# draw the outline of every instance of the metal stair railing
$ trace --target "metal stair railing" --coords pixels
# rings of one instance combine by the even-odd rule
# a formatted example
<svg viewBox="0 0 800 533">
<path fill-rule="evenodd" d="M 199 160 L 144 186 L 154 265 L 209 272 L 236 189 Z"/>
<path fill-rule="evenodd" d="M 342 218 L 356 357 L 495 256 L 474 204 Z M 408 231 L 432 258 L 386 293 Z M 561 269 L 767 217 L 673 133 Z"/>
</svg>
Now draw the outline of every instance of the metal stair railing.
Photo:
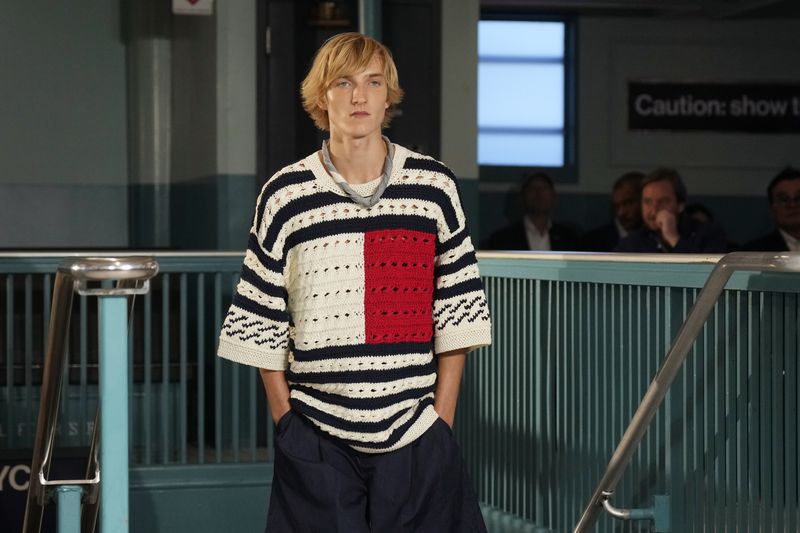
<svg viewBox="0 0 800 533">
<path fill-rule="evenodd" d="M 767 272 L 800 272 L 800 253 L 766 253 L 734 252 L 724 256 L 716 265 L 698 296 L 696 301 L 674 339 L 670 349 L 631 420 L 593 494 L 574 529 L 574 533 L 586 533 L 593 527 L 604 509 L 623 519 L 630 519 L 632 513 L 612 508 L 609 499 L 645 434 L 651 421 L 682 366 L 688 353 L 731 276 L 736 271 Z"/>
<path fill-rule="evenodd" d="M 108 357 L 122 353 L 127 355 L 127 335 L 128 295 L 147 293 L 149 280 L 158 272 L 158 263 L 152 257 L 94 258 L 89 257 L 69 260 L 59 266 L 55 279 L 41 390 L 41 396 L 31 468 L 31 476 L 22 533 L 39 533 L 45 507 L 52 497 L 56 499 L 58 508 L 57 520 L 59 533 L 80 531 L 87 533 L 95 531 L 100 498 L 113 505 L 113 499 L 121 499 L 118 490 L 109 493 L 107 489 L 125 483 L 123 513 L 127 511 L 127 474 L 121 481 L 116 474 L 123 465 L 126 473 L 128 465 L 127 438 L 127 364 L 109 364 Z M 73 295 L 76 291 L 80 294 L 100 297 L 99 327 L 100 343 L 100 396 L 87 467 L 86 479 L 70 480 L 48 480 L 52 459 L 66 358 L 66 348 Z M 108 431 L 124 424 L 124 440 L 117 438 L 110 444 Z M 122 527 L 108 527 L 104 521 L 102 531 L 127 531 L 127 513 Z M 101 465 L 105 465 L 105 470 L 112 482 L 100 484 Z M 122 411 L 108 404 L 113 402 L 124 404 Z M 116 287 L 107 287 L 100 284 L 116 280 Z M 104 417 L 115 417 L 113 422 Z"/>
</svg>

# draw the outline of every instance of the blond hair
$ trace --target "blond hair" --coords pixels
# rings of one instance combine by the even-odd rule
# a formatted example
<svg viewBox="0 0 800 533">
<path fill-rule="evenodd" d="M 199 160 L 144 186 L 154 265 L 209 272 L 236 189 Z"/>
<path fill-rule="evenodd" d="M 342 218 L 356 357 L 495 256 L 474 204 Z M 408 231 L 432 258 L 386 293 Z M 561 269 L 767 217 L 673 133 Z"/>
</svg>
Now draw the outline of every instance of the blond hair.
<svg viewBox="0 0 800 533">
<path fill-rule="evenodd" d="M 391 121 L 397 104 L 402 100 L 403 92 L 399 85 L 397 70 L 390 51 L 382 44 L 373 38 L 354 32 L 337 34 L 326 41 L 316 54 L 312 65 L 301 85 L 301 95 L 304 108 L 321 130 L 330 130 L 328 112 L 318 106 L 327 90 L 336 79 L 362 71 L 367 67 L 374 57 L 378 57 L 381 62 L 388 91 L 387 100 L 389 104 L 381 127 L 387 127 Z"/>
</svg>

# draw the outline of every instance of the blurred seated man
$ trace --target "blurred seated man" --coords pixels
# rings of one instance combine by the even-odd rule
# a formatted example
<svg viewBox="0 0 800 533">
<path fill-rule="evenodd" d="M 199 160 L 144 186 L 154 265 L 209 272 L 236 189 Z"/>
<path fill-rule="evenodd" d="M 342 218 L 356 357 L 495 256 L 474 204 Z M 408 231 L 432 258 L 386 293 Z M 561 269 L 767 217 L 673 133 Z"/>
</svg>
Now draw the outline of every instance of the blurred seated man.
<svg viewBox="0 0 800 533">
<path fill-rule="evenodd" d="M 487 249 L 498 250 L 522 250 L 555 251 L 575 250 L 578 243 L 577 234 L 566 225 L 555 223 L 550 219 L 556 203 L 556 192 L 551 178 L 543 172 L 535 172 L 530 175 L 523 184 L 521 191 L 523 204 L 525 213 L 521 222 L 501 229 L 491 235 L 487 243 Z"/>
<path fill-rule="evenodd" d="M 640 172 L 628 172 L 619 177 L 613 185 L 611 196 L 614 218 L 612 222 L 588 232 L 584 236 L 582 249 L 588 251 L 610 252 L 615 249 L 621 239 L 639 228 L 642 224 L 640 194 L 641 181 L 645 175 Z"/>
<path fill-rule="evenodd" d="M 800 251 L 800 170 L 790 167 L 786 167 L 771 181 L 767 189 L 771 215 L 775 222 L 776 227 L 774 231 L 746 244 L 743 249 L 754 251 Z"/>
<path fill-rule="evenodd" d="M 677 171 L 669 168 L 659 168 L 650 173 L 642 180 L 641 201 L 642 215 L 644 223 L 643 227 L 621 240 L 616 251 L 621 252 L 666 253 L 725 253 L 726 243 L 722 229 L 712 223 L 702 223 L 690 218 L 683 213 L 687 197 L 686 189 Z"/>
</svg>

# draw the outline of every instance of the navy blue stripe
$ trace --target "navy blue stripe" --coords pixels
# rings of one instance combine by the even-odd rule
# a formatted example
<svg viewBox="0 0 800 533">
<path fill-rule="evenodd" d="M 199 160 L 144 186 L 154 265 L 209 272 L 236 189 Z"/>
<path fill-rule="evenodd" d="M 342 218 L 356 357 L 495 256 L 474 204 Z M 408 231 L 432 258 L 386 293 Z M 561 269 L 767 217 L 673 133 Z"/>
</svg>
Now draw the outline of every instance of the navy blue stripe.
<svg viewBox="0 0 800 533">
<path fill-rule="evenodd" d="M 420 417 L 426 407 L 433 404 L 434 400 L 429 397 L 421 401 L 414 415 L 405 423 L 398 427 L 386 441 L 379 443 L 366 443 L 358 440 L 344 439 L 338 439 L 342 442 L 352 446 L 356 446 L 363 448 L 378 450 L 390 447 L 398 442 L 407 433 L 409 429 Z"/>
<path fill-rule="evenodd" d="M 434 275 L 436 278 L 458 272 L 464 268 L 477 263 L 477 260 L 474 251 L 470 251 L 454 262 L 436 267 L 434 271 Z"/>
<path fill-rule="evenodd" d="M 347 370 L 326 372 L 308 372 L 296 373 L 291 368 L 286 371 L 286 380 L 294 383 L 313 384 L 347 383 L 347 384 L 360 383 L 368 384 L 368 389 L 379 389 L 387 383 L 393 381 L 430 375 L 436 372 L 436 362 L 432 360 L 424 364 L 386 369 L 375 368 Z"/>
<path fill-rule="evenodd" d="M 344 431 L 349 431 L 369 434 L 387 430 L 396 420 L 406 414 L 407 409 L 399 411 L 386 419 L 373 422 L 364 421 L 360 422 L 349 421 L 336 417 L 307 404 L 296 398 L 290 400 L 293 410 L 298 412 L 305 416 L 313 418 L 321 423 L 331 426 Z"/>
<path fill-rule="evenodd" d="M 296 184 L 312 181 L 315 179 L 313 172 L 309 170 L 301 171 L 288 172 L 277 176 L 267 182 L 262 190 L 259 204 L 257 208 L 257 223 L 256 228 L 259 228 L 262 222 L 267 201 L 280 189 Z"/>
<path fill-rule="evenodd" d="M 348 233 L 396 229 L 404 229 L 423 232 L 435 235 L 437 234 L 436 223 L 434 219 L 416 215 L 382 215 L 374 217 L 327 221 L 317 223 L 289 234 L 286 239 L 284 255 L 296 245 L 310 240 L 339 234 Z"/>
<path fill-rule="evenodd" d="M 331 393 L 325 392 L 299 384 L 290 384 L 290 389 L 300 391 L 320 401 L 345 408 L 356 410 L 374 410 L 388 407 L 409 399 L 420 398 L 435 391 L 435 384 L 428 385 L 421 387 L 408 389 L 395 394 L 373 398 L 353 398 Z"/>
<path fill-rule="evenodd" d="M 268 269 L 279 274 L 283 272 L 283 263 L 274 259 L 266 254 L 260 245 L 255 234 L 251 233 L 249 237 L 248 246 L 248 250 L 253 252 L 259 262 Z"/>
<path fill-rule="evenodd" d="M 427 353 L 431 351 L 433 346 L 432 343 L 409 343 L 394 343 L 366 344 L 343 346 L 334 346 L 323 348 L 307 350 L 295 349 L 293 353 L 295 361 L 317 361 L 327 359 L 332 359 L 346 357 L 363 357 L 374 356 L 405 355 L 413 353 Z"/>
<path fill-rule="evenodd" d="M 403 169 L 414 170 L 421 170 L 437 172 L 447 175 L 455 182 L 457 182 L 456 178 L 452 171 L 445 165 L 433 159 L 419 158 L 408 157 L 405 161 Z"/>
<path fill-rule="evenodd" d="M 439 242 L 437 240 L 436 255 L 440 256 L 460 246 L 469 235 L 466 226 L 450 237 L 447 241 Z"/>
<path fill-rule="evenodd" d="M 431 185 L 405 184 L 397 184 L 386 189 L 383 195 L 383 199 L 392 199 L 396 200 L 401 199 L 417 199 L 432 202 L 440 207 L 446 222 L 451 233 L 458 229 L 458 221 L 455 209 L 450 198 L 446 192 L 439 188 Z"/>
<path fill-rule="evenodd" d="M 298 198 L 282 206 L 279 210 L 274 213 L 273 218 L 268 227 L 263 246 L 267 249 L 271 249 L 274 244 L 281 229 L 287 222 L 290 218 L 307 212 L 308 211 L 344 202 L 348 202 L 355 207 L 349 199 L 328 191 L 325 191 Z"/>
<path fill-rule="evenodd" d="M 439 300 L 446 299 L 468 293 L 474 291 L 483 290 L 483 284 L 480 278 L 469 279 L 449 287 L 436 289 L 434 292 L 434 299 Z"/>
<path fill-rule="evenodd" d="M 262 278 L 246 265 L 242 265 L 241 279 L 249 283 L 258 289 L 262 293 L 269 296 L 286 300 L 287 298 L 287 292 L 285 288 L 276 285 L 267 281 Z"/>
<path fill-rule="evenodd" d="M 232 304 L 237 307 L 265 318 L 278 322 L 288 322 L 288 315 L 285 311 L 281 311 L 267 307 L 248 298 L 239 293 L 233 295 Z"/>
</svg>

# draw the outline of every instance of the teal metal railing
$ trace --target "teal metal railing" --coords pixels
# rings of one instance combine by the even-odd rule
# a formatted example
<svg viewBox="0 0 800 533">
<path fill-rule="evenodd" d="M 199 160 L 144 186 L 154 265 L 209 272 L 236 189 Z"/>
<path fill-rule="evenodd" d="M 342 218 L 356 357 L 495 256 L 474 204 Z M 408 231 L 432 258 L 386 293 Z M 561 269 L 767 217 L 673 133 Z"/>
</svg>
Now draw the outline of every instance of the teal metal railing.
<svg viewBox="0 0 800 533">
<path fill-rule="evenodd" d="M 482 502 L 556 531 L 569 531 L 574 526 L 645 391 L 718 257 L 686 256 L 679 257 L 528 254 L 482 254 L 481 263 L 495 325 L 494 345 L 469 358 L 456 427 Z M 798 530 L 797 463 L 798 395 L 798 276 L 739 272 L 733 276 L 693 346 L 687 362 L 615 491 L 615 501 L 634 507 L 650 507 L 654 495 L 670 495 L 672 532 L 781 530 Z M 650 531 L 650 523 L 616 523 L 604 516 L 594 531 Z"/>
<path fill-rule="evenodd" d="M 46 352 L 42 370 L 41 393 L 31 460 L 29 487 L 22 529 L 23 533 L 38 533 L 41 529 L 45 508 L 54 498 L 58 512 L 58 532 L 94 532 L 99 498 L 103 501 L 100 517 L 101 529 L 106 532 L 128 532 L 129 517 L 128 506 L 128 454 L 127 333 L 128 295 L 146 293 L 149 279 L 157 273 L 158 265 L 150 258 L 106 258 L 76 258 L 61 264 L 55 277 Z M 65 372 L 66 342 L 74 292 L 99 299 L 100 382 L 102 410 L 98 409 L 95 419 L 100 421 L 100 428 L 94 428 L 90 450 L 86 456 L 86 476 L 82 477 L 51 479 L 51 468 L 55 451 L 54 443 L 58 424 L 58 414 Z M 82 512 L 82 499 L 87 505 Z"/>
<path fill-rule="evenodd" d="M 595 254 L 479 254 L 479 260 L 493 314 L 494 345 L 469 356 L 455 427 L 480 498 L 489 507 L 551 531 L 571 530 L 680 325 L 719 256 L 626 256 Z M 655 494 L 670 495 L 673 531 L 778 530 L 798 530 L 798 345 L 798 282 L 789 275 L 738 273 L 733 276 L 690 352 L 689 359 L 615 491 L 615 502 L 647 508 Z M 240 270 L 242 254 L 155 254 L 163 273 L 152 281 L 151 292 L 135 311 L 131 369 L 131 461 L 133 466 L 251 463 L 271 460 L 272 426 L 256 371 L 215 358 L 216 337 Z M 35 403 L 51 275 L 63 255 L 0 256 L 0 288 L 6 287 L 0 303 L 8 312 L 0 327 L 0 388 L 0 447 L 30 447 L 29 422 Z M 71 330 L 69 400 L 62 403 L 64 429 L 58 439 L 75 446 L 88 446 L 85 427 L 90 425 L 96 399 L 96 348 L 89 340 L 96 308 L 91 301 L 81 301 Z M 617 524 L 605 516 L 596 531 L 648 531 L 648 524 Z"/>
</svg>

